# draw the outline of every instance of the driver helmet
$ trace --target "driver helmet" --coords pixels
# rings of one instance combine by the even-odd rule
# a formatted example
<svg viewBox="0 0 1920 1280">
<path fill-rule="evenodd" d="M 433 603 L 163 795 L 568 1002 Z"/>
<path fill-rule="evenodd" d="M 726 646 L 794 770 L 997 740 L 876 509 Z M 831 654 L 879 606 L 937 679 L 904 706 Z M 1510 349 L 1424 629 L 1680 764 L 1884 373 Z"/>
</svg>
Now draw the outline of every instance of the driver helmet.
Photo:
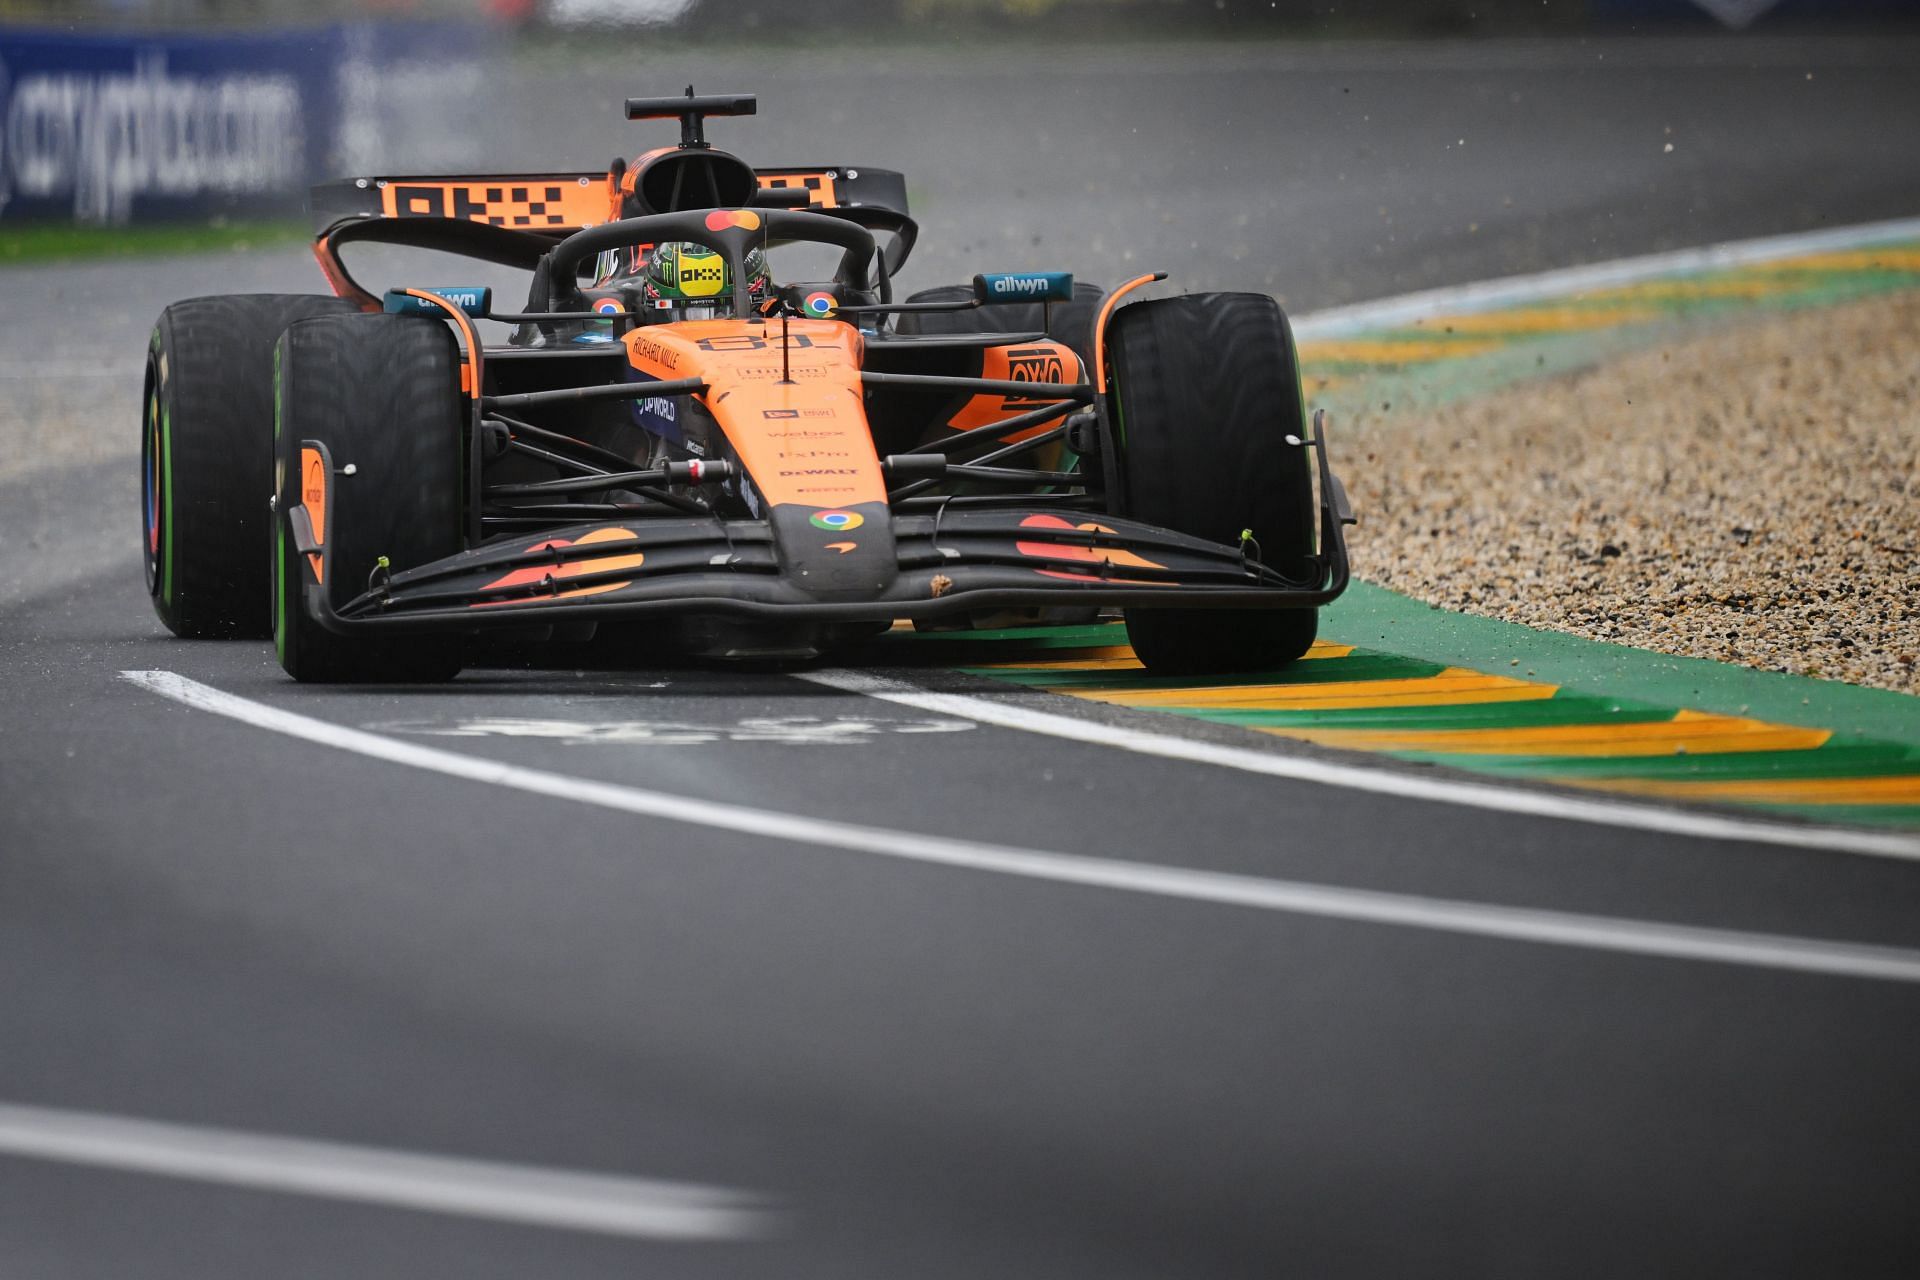
<svg viewBox="0 0 1920 1280">
<path fill-rule="evenodd" d="M 731 315 L 734 286 L 725 257 L 709 247 L 688 242 L 667 242 L 656 246 L 648 256 L 642 276 L 643 322 L 654 322 L 718 318 Z M 757 308 L 772 296 L 772 284 L 763 253 L 755 248 L 745 256 L 746 290 Z"/>
</svg>

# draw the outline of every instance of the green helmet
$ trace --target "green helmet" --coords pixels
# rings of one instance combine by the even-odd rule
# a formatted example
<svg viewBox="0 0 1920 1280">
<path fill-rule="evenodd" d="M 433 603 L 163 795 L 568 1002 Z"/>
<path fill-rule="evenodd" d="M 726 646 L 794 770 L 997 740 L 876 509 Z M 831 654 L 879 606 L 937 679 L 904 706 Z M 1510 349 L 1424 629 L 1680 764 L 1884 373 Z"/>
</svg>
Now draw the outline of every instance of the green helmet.
<svg viewBox="0 0 1920 1280">
<path fill-rule="evenodd" d="M 726 259 L 714 249 L 688 242 L 668 242 L 656 246 L 647 259 L 643 290 L 649 319 L 704 319 L 732 314 L 729 304 L 735 293 Z M 756 305 L 771 296 L 772 284 L 763 253 L 756 249 L 746 255 L 747 292 Z"/>
</svg>

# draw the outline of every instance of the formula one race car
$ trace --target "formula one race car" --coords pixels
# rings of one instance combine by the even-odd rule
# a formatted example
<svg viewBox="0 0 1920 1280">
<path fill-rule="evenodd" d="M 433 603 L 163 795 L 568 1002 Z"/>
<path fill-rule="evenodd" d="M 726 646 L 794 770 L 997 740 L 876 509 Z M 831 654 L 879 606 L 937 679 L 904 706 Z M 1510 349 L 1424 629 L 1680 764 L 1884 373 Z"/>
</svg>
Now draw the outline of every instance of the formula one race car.
<svg viewBox="0 0 1920 1280">
<path fill-rule="evenodd" d="M 483 629 L 615 638 L 639 652 L 806 656 L 907 620 L 929 627 L 1011 610 L 1124 608 L 1129 639 L 1150 671 L 1180 674 L 1274 668 L 1304 654 L 1315 634 L 1315 610 L 1347 585 L 1346 498 L 1327 463 L 1323 422 L 1308 433 L 1289 323 L 1271 298 L 1248 294 L 1196 295 L 1117 305 L 1152 275 L 1103 295 L 1061 273 L 990 274 L 895 303 L 892 284 L 917 236 L 898 172 L 849 168 L 756 170 L 705 141 L 705 117 L 754 113 L 752 96 L 693 96 L 627 100 L 628 119 L 679 119 L 682 141 L 601 173 L 347 180 L 316 187 L 317 256 L 337 298 L 241 294 L 169 306 L 153 333 L 146 378 L 143 462 L 147 583 L 160 618 L 180 636 L 273 634 L 283 667 L 301 681 L 450 679 Z M 354 241 L 432 248 L 532 272 L 524 309 L 497 312 L 487 287 L 363 289 L 338 253 Z M 836 264 L 829 278 L 775 283 L 767 255 L 805 247 Z M 513 326 L 505 342 L 482 342 L 480 321 Z"/>
</svg>

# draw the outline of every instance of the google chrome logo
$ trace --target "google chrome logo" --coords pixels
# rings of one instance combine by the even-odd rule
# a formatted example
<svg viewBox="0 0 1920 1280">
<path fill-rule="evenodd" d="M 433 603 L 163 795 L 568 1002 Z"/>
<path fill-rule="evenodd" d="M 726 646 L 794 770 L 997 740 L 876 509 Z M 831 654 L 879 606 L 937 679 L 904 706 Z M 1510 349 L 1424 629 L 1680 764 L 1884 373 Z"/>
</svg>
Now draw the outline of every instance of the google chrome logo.
<svg viewBox="0 0 1920 1280">
<path fill-rule="evenodd" d="M 816 527 L 830 531 L 846 531 L 860 527 L 864 522 L 864 518 L 856 513 L 840 510 L 826 510 L 814 513 L 810 518 L 810 523 Z"/>
</svg>

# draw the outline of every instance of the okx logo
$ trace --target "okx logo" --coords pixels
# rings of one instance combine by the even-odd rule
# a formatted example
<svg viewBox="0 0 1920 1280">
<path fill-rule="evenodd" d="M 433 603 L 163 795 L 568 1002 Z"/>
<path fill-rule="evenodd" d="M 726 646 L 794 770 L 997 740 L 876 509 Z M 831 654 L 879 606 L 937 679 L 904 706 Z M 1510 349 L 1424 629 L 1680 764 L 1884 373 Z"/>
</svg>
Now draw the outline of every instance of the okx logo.
<svg viewBox="0 0 1920 1280">
<path fill-rule="evenodd" d="M 1062 383 L 1066 378 L 1065 362 L 1055 349 L 1048 347 L 1015 348 L 1007 353 L 1011 380 L 1023 381 Z"/>
</svg>

